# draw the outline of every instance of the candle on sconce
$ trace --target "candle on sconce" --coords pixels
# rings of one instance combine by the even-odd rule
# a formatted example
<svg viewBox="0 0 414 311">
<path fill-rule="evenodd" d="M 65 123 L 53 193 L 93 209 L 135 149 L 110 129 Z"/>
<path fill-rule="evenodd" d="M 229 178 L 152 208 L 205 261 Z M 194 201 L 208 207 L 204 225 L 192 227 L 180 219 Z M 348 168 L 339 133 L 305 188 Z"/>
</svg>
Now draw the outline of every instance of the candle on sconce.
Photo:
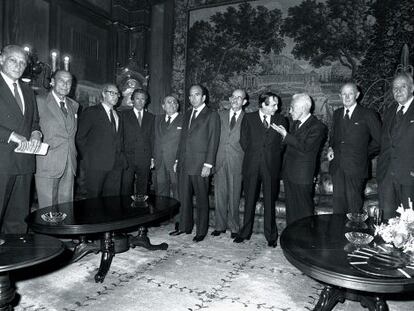
<svg viewBox="0 0 414 311">
<path fill-rule="evenodd" d="M 63 60 L 64 62 L 64 69 L 65 71 L 69 71 L 69 62 L 70 60 L 69 56 L 65 56 Z"/>
<path fill-rule="evenodd" d="M 58 52 L 53 51 L 51 54 L 52 64 L 52 72 L 55 72 L 56 70 L 57 53 Z"/>
</svg>

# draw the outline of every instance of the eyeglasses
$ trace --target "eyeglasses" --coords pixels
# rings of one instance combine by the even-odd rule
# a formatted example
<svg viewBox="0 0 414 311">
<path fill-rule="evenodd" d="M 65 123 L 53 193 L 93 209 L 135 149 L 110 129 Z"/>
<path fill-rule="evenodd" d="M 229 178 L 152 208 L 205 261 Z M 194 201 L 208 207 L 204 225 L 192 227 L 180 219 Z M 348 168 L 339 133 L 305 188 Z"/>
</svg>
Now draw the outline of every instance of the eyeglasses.
<svg viewBox="0 0 414 311">
<path fill-rule="evenodd" d="M 228 98 L 230 99 L 228 100 L 243 100 L 244 98 L 240 96 L 232 96 Z"/>
<path fill-rule="evenodd" d="M 115 96 L 120 97 L 120 93 L 115 91 L 106 90 L 104 91 L 112 96 Z"/>
</svg>

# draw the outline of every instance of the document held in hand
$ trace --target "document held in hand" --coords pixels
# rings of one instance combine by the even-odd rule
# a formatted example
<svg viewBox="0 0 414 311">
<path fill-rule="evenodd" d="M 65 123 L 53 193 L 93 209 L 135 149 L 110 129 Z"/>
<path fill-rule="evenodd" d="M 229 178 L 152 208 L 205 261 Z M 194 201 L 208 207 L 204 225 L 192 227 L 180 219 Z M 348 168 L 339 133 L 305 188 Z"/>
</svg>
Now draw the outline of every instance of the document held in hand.
<svg viewBox="0 0 414 311">
<path fill-rule="evenodd" d="M 46 155 L 48 151 L 49 145 L 46 143 L 41 143 L 41 145 L 37 152 L 30 150 L 32 148 L 23 148 L 23 145 L 21 145 L 14 149 L 14 152 L 18 153 L 22 153 L 40 155 Z"/>
</svg>

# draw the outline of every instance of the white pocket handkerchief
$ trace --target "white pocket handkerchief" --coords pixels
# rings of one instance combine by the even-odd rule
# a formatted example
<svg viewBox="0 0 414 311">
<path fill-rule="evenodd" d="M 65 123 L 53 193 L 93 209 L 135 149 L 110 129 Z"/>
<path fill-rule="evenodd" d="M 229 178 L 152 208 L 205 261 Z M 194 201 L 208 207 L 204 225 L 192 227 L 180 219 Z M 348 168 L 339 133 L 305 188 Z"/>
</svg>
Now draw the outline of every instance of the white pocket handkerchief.
<svg viewBox="0 0 414 311">
<path fill-rule="evenodd" d="M 181 130 L 183 128 L 181 127 L 177 127 L 177 130 Z"/>
</svg>

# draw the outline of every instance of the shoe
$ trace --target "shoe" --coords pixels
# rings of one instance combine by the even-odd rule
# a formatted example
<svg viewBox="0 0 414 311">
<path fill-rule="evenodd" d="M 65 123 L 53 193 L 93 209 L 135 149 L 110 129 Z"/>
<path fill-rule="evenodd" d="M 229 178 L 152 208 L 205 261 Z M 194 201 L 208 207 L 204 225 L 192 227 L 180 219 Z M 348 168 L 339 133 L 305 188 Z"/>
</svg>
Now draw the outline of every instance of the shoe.
<svg viewBox="0 0 414 311">
<path fill-rule="evenodd" d="M 185 233 L 184 231 L 176 230 L 169 233 L 170 236 L 177 236 L 182 234 Z"/>
<path fill-rule="evenodd" d="M 245 239 L 239 236 L 238 236 L 232 241 L 235 243 L 242 243 Z"/>
<path fill-rule="evenodd" d="M 193 239 L 194 242 L 200 242 L 204 240 L 205 236 L 202 236 L 196 235 Z"/>
<path fill-rule="evenodd" d="M 230 238 L 231 236 L 231 239 L 235 239 L 237 237 L 237 233 L 233 233 L 232 231 Z"/>
<path fill-rule="evenodd" d="M 214 236 L 221 236 L 219 235 L 226 232 L 226 230 L 213 230 L 215 231 L 211 232 L 211 235 Z"/>
<path fill-rule="evenodd" d="M 277 240 L 273 241 L 268 241 L 268 246 L 271 247 L 275 248 L 277 245 Z"/>
</svg>

